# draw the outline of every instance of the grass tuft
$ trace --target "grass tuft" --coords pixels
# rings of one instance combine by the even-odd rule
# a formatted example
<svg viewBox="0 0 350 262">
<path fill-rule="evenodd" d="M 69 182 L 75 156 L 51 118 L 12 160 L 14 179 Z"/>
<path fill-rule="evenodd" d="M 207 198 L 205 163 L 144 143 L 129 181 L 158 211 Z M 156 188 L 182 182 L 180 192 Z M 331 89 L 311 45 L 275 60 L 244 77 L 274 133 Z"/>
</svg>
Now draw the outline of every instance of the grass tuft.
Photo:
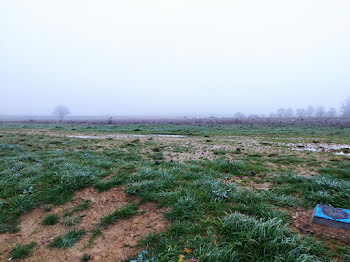
<svg viewBox="0 0 350 262">
<path fill-rule="evenodd" d="M 12 249 L 11 254 L 11 259 L 22 259 L 28 257 L 32 255 L 33 249 L 36 245 L 36 243 L 34 242 L 30 242 L 32 243 L 21 245 L 18 244 Z"/>
<path fill-rule="evenodd" d="M 57 224 L 59 220 L 59 216 L 56 214 L 50 214 L 48 215 L 43 219 L 42 224 L 45 225 L 53 225 Z"/>
<path fill-rule="evenodd" d="M 85 235 L 85 231 L 84 230 L 80 230 L 76 231 L 77 230 L 72 230 L 62 236 L 59 236 L 53 239 L 53 240 L 49 245 L 49 247 L 62 248 L 62 249 L 71 247 L 76 243 Z"/>
<path fill-rule="evenodd" d="M 134 215 L 138 214 L 138 204 L 132 202 L 132 203 L 127 204 L 126 206 L 116 210 L 110 214 L 103 217 L 101 219 L 100 225 L 104 226 L 102 227 L 107 227 L 114 222 L 120 219 L 123 219 L 128 218 Z"/>
</svg>

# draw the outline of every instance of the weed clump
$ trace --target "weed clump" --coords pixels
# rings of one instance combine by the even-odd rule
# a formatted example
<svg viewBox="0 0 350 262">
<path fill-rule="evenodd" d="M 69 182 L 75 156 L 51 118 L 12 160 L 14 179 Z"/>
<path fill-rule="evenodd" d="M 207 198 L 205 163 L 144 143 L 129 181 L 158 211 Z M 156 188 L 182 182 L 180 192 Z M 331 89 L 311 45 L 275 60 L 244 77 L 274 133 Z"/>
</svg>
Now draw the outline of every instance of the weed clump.
<svg viewBox="0 0 350 262">
<path fill-rule="evenodd" d="M 49 245 L 49 247 L 62 248 L 67 248 L 71 247 L 76 243 L 85 235 L 85 231 L 84 230 L 80 230 L 76 231 L 77 230 L 72 230 L 62 236 L 59 236 L 53 239 L 53 240 Z"/>
<path fill-rule="evenodd" d="M 92 257 L 88 254 L 87 253 L 83 254 L 82 258 L 81 256 L 80 262 L 85 262 L 90 260 L 91 258 Z"/>
<path fill-rule="evenodd" d="M 101 224 L 103 227 L 107 227 L 108 226 L 114 222 L 120 219 L 123 219 L 128 218 L 134 215 L 138 214 L 138 204 L 134 203 L 129 203 L 124 207 L 116 210 L 112 213 L 108 215 L 101 218 L 100 226 Z"/>
<path fill-rule="evenodd" d="M 172 210 L 166 214 L 167 217 L 172 220 L 181 220 L 179 221 L 186 220 L 193 220 L 197 219 L 202 216 L 198 209 L 198 202 L 195 197 L 194 195 L 189 194 L 185 196 L 178 199 L 178 200 L 174 205 Z"/>
<path fill-rule="evenodd" d="M 43 219 L 42 224 L 45 225 L 53 225 L 57 224 L 59 220 L 59 216 L 56 214 L 50 214 L 48 215 Z"/>
<path fill-rule="evenodd" d="M 36 243 L 34 242 L 30 242 L 32 243 L 21 245 L 18 244 L 12 249 L 11 254 L 11 259 L 22 259 L 31 256 L 33 249 L 36 245 Z"/>
<path fill-rule="evenodd" d="M 64 216 L 67 217 L 67 216 L 71 216 L 75 213 L 83 211 L 88 209 L 91 203 L 91 201 L 92 200 L 89 199 L 85 200 L 81 203 L 79 204 L 75 207 L 74 207 L 69 211 L 64 212 Z"/>
</svg>

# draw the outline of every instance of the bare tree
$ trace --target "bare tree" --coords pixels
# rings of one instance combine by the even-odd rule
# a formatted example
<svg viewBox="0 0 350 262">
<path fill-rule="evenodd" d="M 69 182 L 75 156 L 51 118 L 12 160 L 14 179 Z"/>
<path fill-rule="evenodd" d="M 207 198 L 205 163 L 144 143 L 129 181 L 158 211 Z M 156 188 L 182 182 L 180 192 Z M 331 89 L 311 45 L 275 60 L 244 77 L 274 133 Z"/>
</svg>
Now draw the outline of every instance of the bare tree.
<svg viewBox="0 0 350 262">
<path fill-rule="evenodd" d="M 285 110 L 285 117 L 288 118 L 292 118 L 294 115 L 294 110 L 291 108 L 289 108 Z"/>
<path fill-rule="evenodd" d="M 286 110 L 283 108 L 279 108 L 276 113 L 277 117 L 282 118 L 284 118 L 286 115 Z"/>
<path fill-rule="evenodd" d="M 277 114 L 273 112 L 272 112 L 270 113 L 269 114 L 269 118 L 276 118 L 277 116 Z"/>
<path fill-rule="evenodd" d="M 323 106 L 319 106 L 319 108 L 318 106 L 315 112 L 315 116 L 319 118 L 321 118 L 325 117 L 326 113 L 325 108 Z"/>
<path fill-rule="evenodd" d="M 59 118 L 59 121 L 62 121 L 65 116 L 69 114 L 70 114 L 70 112 L 69 108 L 63 105 L 59 105 L 55 107 L 53 113 L 55 115 Z"/>
<path fill-rule="evenodd" d="M 341 108 L 342 116 L 345 118 L 350 118 L 350 97 L 348 97 L 344 102 Z"/>
<path fill-rule="evenodd" d="M 242 119 L 246 117 L 245 114 L 241 113 L 242 112 L 238 112 L 235 114 L 235 118 L 240 119 Z"/>
<path fill-rule="evenodd" d="M 303 118 L 306 116 L 306 110 L 302 108 L 297 108 L 295 113 L 296 117 Z"/>
<path fill-rule="evenodd" d="M 306 117 L 313 117 L 315 112 L 315 110 L 313 106 L 309 105 L 306 110 Z"/>
<path fill-rule="evenodd" d="M 336 108 L 332 107 L 330 108 L 329 109 L 326 113 L 326 116 L 330 118 L 335 118 L 337 116 L 337 112 Z"/>
</svg>

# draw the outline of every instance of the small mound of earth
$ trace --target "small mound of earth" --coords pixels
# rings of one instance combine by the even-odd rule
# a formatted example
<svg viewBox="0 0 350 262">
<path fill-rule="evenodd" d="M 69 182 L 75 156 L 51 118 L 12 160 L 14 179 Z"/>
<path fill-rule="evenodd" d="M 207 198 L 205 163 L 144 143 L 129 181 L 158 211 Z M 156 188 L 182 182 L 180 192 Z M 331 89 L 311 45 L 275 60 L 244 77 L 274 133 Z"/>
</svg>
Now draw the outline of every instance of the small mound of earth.
<svg viewBox="0 0 350 262">
<path fill-rule="evenodd" d="M 292 215 L 293 221 L 293 225 L 299 230 L 304 233 L 309 233 L 314 234 L 320 236 L 325 236 L 331 239 L 336 239 L 346 244 L 350 244 L 350 235 L 349 231 L 342 229 L 315 224 L 311 222 L 313 210 L 309 210 L 307 211 L 296 212 Z"/>
<path fill-rule="evenodd" d="M 96 226 L 100 222 L 100 218 L 112 212 L 117 208 L 121 208 L 131 201 L 137 201 L 137 197 L 131 197 L 124 193 L 124 188 L 120 187 L 111 189 L 102 193 L 98 193 L 92 188 L 88 188 L 76 192 L 74 196 L 74 200 L 63 205 L 54 207 L 49 213 L 41 209 L 36 209 L 20 217 L 20 231 L 16 233 L 8 233 L 0 234 L 0 261 L 7 261 L 10 257 L 10 253 L 13 247 L 17 244 L 26 244 L 33 241 L 37 243 L 32 256 L 22 260 L 27 262 L 42 261 L 79 261 L 83 254 L 87 253 L 91 255 L 91 261 L 120 261 L 136 255 L 143 249 L 135 247 L 138 241 L 143 237 L 151 233 L 156 233 L 165 230 L 167 222 L 162 214 L 162 210 L 158 209 L 155 203 L 148 203 L 140 205 L 139 210 L 139 214 L 135 215 L 128 219 L 122 219 L 109 226 L 106 230 L 102 230 L 102 234 L 95 239 L 93 245 L 87 246 L 91 236 L 91 232 Z M 72 208 L 87 199 L 91 200 L 89 208 L 73 215 L 81 216 L 81 220 L 76 226 L 65 226 L 61 223 L 51 226 L 45 226 L 40 223 L 46 215 L 54 213 L 62 217 L 63 212 Z M 48 245 L 54 237 L 64 234 L 73 229 L 83 229 L 88 233 L 77 243 L 73 247 L 65 249 L 49 248 Z"/>
</svg>

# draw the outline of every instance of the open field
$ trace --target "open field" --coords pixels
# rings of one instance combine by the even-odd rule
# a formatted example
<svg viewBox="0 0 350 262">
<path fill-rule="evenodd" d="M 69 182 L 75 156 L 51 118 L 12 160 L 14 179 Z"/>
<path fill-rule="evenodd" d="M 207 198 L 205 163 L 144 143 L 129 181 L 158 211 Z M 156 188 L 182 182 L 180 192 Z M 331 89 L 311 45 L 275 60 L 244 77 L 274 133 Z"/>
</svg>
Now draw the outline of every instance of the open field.
<svg viewBox="0 0 350 262">
<path fill-rule="evenodd" d="M 316 204 L 330 204 L 336 207 L 350 208 L 350 129 L 339 126 L 268 125 L 258 124 L 197 125 L 133 124 L 120 125 L 4 123 L 0 125 L 0 261 L 19 259 L 26 261 L 126 261 L 134 259 L 138 261 L 262 261 L 350 261 L 350 231 L 310 224 L 311 214 Z"/>
</svg>

